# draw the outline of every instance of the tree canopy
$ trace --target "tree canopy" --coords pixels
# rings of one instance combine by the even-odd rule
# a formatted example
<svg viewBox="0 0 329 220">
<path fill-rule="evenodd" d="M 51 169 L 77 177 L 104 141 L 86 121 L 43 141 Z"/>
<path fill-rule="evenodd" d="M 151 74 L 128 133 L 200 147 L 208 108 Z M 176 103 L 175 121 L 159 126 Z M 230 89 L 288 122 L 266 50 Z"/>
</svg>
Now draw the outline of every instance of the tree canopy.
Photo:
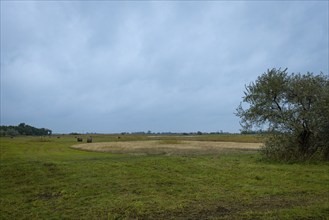
<svg viewBox="0 0 329 220">
<path fill-rule="evenodd" d="M 0 126 L 0 132 L 1 136 L 5 136 L 5 135 L 9 136 L 24 135 L 34 135 L 38 136 L 49 135 L 53 132 L 49 129 L 43 128 L 36 128 L 32 126 L 28 125 L 24 123 L 21 123 L 17 126 Z"/>
<path fill-rule="evenodd" d="M 322 73 L 317 75 L 309 72 L 305 74 L 288 74 L 287 69 L 271 69 L 257 78 L 257 80 L 246 86 L 242 102 L 237 109 L 236 115 L 240 117 L 243 130 L 247 131 L 255 128 L 259 129 L 265 126 L 270 134 L 262 151 L 266 156 L 275 158 L 288 160 L 295 159 L 307 159 L 316 155 L 320 155 L 327 160 L 329 160 L 329 76 Z"/>
</svg>

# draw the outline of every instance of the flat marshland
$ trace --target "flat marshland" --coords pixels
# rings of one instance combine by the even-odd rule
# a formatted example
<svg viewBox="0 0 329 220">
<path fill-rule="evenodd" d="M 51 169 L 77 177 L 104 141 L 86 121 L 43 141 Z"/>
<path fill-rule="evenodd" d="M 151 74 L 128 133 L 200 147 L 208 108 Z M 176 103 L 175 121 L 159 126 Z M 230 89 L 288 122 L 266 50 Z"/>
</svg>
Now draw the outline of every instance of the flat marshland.
<svg viewBox="0 0 329 220">
<path fill-rule="evenodd" d="M 167 155 L 187 155 L 216 154 L 230 150 L 253 150 L 261 148 L 261 143 L 252 143 L 230 142 L 204 141 L 192 141 L 170 140 L 166 140 L 154 141 L 150 140 L 148 141 L 136 141 L 114 142 L 105 142 L 93 143 L 81 144 L 73 145 L 72 148 L 90 151 L 92 151 L 118 153 L 141 154 L 144 155 L 156 155 L 160 154 Z"/>
<path fill-rule="evenodd" d="M 263 160 L 257 150 L 261 139 L 256 136 L 240 135 L 161 136 L 131 135 L 116 136 L 112 135 L 101 135 L 93 136 L 93 144 L 80 143 L 71 135 L 47 137 L 1 137 L 0 192 L 0 219 L 329 219 L 329 162 L 313 162 L 289 164 Z"/>
</svg>

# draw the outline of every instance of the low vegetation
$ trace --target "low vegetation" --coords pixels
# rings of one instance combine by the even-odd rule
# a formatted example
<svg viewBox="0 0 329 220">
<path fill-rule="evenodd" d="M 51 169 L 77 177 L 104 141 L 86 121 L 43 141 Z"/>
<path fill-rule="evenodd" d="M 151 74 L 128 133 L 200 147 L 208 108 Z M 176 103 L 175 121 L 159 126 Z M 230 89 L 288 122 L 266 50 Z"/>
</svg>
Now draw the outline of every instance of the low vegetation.
<svg viewBox="0 0 329 220">
<path fill-rule="evenodd" d="M 77 143 L 75 137 L 69 135 L 49 138 L 25 137 L 1 137 L 0 196 L 0 219 L 327 219 L 329 210 L 329 184 L 328 162 L 281 163 L 264 160 L 256 151 L 229 151 L 205 155 L 157 155 L 119 154 L 82 151 L 70 148 Z M 219 141 L 248 140 L 253 143 L 257 138 L 253 136 L 230 135 L 226 136 L 214 135 L 196 137 L 129 135 L 119 137 L 114 135 L 93 136 L 93 142 L 116 142 L 153 140 L 168 144 L 181 145 L 182 142 L 194 140 L 203 141 Z"/>
<path fill-rule="evenodd" d="M 230 142 L 206 141 L 199 141 L 191 140 L 187 141 L 179 140 L 149 140 L 147 141 L 136 141 L 114 142 L 105 142 L 86 144 L 81 144 L 73 145 L 72 148 L 81 150 L 90 151 L 104 152 L 119 153 L 136 154 L 145 155 L 187 155 L 185 156 L 194 155 L 203 155 L 218 154 L 240 150 L 238 151 L 247 150 L 255 150 L 260 148 L 262 144 L 260 143 L 252 143 Z"/>
</svg>

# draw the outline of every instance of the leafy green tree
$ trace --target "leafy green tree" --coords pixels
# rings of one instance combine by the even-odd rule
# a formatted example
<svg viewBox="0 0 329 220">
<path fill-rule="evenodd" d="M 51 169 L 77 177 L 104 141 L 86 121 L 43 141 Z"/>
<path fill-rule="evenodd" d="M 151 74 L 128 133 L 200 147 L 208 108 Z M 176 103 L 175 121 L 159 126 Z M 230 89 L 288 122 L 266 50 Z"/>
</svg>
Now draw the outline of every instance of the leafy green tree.
<svg viewBox="0 0 329 220">
<path fill-rule="evenodd" d="M 8 136 L 12 136 L 13 137 L 19 135 L 18 131 L 12 128 L 11 128 L 9 129 L 8 129 L 6 133 Z"/>
<path fill-rule="evenodd" d="M 311 158 L 315 155 L 320 154 L 327 160 L 329 160 L 329 141 L 328 137 L 329 133 L 329 76 L 323 74 L 315 75 L 312 73 L 300 74 L 288 74 L 287 69 L 283 70 L 279 69 L 272 69 L 263 74 L 254 82 L 248 85 L 244 94 L 243 101 L 237 109 L 236 115 L 240 117 L 243 130 L 247 131 L 256 128 L 267 127 L 270 134 L 262 150 L 264 155 L 275 159 L 292 160 L 303 160 Z"/>
<path fill-rule="evenodd" d="M 21 123 L 17 126 L 0 126 L 0 135 L 2 136 L 6 136 L 27 135 L 36 135 L 40 136 L 45 135 L 51 135 L 52 133 L 53 132 L 49 129 L 43 128 L 36 128 L 32 126 L 28 125 L 24 123 Z"/>
</svg>

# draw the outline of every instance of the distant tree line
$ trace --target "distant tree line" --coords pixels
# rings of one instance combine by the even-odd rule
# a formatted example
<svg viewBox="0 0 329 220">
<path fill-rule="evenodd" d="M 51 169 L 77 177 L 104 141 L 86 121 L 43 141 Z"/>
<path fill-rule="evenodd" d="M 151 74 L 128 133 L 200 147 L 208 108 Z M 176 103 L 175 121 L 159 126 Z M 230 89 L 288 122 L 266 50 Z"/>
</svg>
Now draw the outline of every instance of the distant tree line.
<svg viewBox="0 0 329 220">
<path fill-rule="evenodd" d="M 0 126 L 0 136 L 8 136 L 27 135 L 38 136 L 51 135 L 52 133 L 53 132 L 49 129 L 43 128 L 36 128 L 32 126 L 28 125 L 24 123 L 21 123 L 17 126 Z"/>
<path fill-rule="evenodd" d="M 153 132 L 149 130 L 150 131 L 144 132 L 145 131 L 134 132 L 128 133 L 130 132 L 121 132 L 121 135 L 130 135 L 128 134 L 135 135 L 209 135 L 226 134 L 235 134 L 233 133 L 221 131 L 213 132 L 203 132 L 199 131 L 195 132 Z"/>
</svg>

